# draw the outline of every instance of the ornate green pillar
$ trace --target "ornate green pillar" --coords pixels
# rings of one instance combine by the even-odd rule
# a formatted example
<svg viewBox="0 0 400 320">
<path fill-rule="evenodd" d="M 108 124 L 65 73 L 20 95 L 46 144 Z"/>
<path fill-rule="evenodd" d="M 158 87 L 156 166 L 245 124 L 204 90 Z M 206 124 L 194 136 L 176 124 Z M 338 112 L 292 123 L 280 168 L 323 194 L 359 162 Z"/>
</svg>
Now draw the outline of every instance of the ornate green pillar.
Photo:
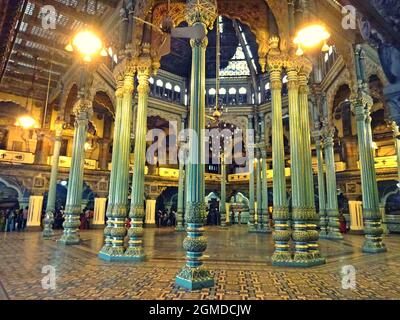
<svg viewBox="0 0 400 320">
<path fill-rule="evenodd" d="M 88 122 L 93 113 L 92 105 L 92 101 L 86 98 L 84 94 L 80 93 L 80 96 L 74 107 L 75 121 L 75 126 L 71 164 L 69 176 L 65 214 L 65 220 L 63 224 L 64 232 L 59 242 L 65 245 L 70 245 L 79 244 L 80 240 L 78 229 L 80 225 L 80 219 L 82 196 L 85 152 L 84 149 L 84 145 L 86 141 Z"/>
<path fill-rule="evenodd" d="M 204 183 L 204 152 L 204 138 L 202 130 L 205 129 L 205 57 L 208 40 L 206 36 L 204 39 L 191 39 L 192 52 L 191 93 L 191 98 L 189 127 L 192 131 L 189 141 L 189 158 L 186 168 L 188 184 L 187 193 L 186 217 L 187 229 L 187 236 L 183 242 L 183 246 L 186 251 L 186 264 L 178 273 L 176 277 L 176 284 L 190 290 L 195 290 L 214 286 L 214 280 L 209 270 L 204 268 L 202 256 L 207 247 L 207 240 L 204 235 L 203 218 L 205 212 Z M 212 26 L 217 15 L 214 1 L 208 0 L 189 0 L 187 3 L 187 20 L 190 25 L 204 28 L 206 34 L 207 28 Z"/>
<path fill-rule="evenodd" d="M 126 235 L 126 231 L 125 224 L 128 213 L 128 193 L 130 156 L 132 109 L 135 67 L 128 61 L 120 66 L 124 69 L 117 76 L 117 89 L 116 94 L 117 102 L 116 119 L 114 137 L 114 147 L 112 161 L 112 170 L 110 180 L 110 197 L 107 212 L 110 222 L 108 222 L 105 230 L 106 242 L 105 247 L 99 252 L 99 257 L 107 261 L 119 261 L 125 259 L 124 252 L 124 239 Z"/>
<path fill-rule="evenodd" d="M 271 48 L 275 50 L 269 55 L 268 60 L 270 75 L 272 106 L 272 143 L 273 177 L 273 210 L 274 230 L 273 237 L 275 244 L 275 250 L 271 259 L 273 265 L 277 266 L 286 265 L 292 261 L 289 242 L 291 237 L 291 231 L 289 225 L 289 219 L 290 219 L 287 201 L 286 190 L 285 163 L 283 131 L 282 108 L 282 70 L 285 60 L 280 56 L 280 52 L 276 51 L 279 43 L 279 38 L 270 38 Z"/>
<path fill-rule="evenodd" d="M 363 252 L 372 253 L 384 252 L 387 250 L 385 245 L 382 240 L 383 231 L 380 211 L 374 157 L 372 145 L 372 137 L 370 117 L 370 109 L 373 104 L 372 98 L 368 95 L 368 86 L 365 79 L 364 62 L 364 54 L 361 46 L 357 45 L 355 51 L 355 60 L 358 83 L 358 90 L 356 99 L 352 102 L 356 116 L 359 148 L 361 178 L 363 207 L 364 229 L 366 239 L 362 248 Z"/>
<path fill-rule="evenodd" d="M 221 197 L 219 209 L 220 213 L 221 220 L 221 224 L 220 227 L 222 228 L 226 228 L 226 163 L 225 155 L 224 151 L 221 155 Z"/>
<path fill-rule="evenodd" d="M 104 229 L 105 243 L 99 253 L 99 257 L 108 257 L 110 251 L 112 247 L 112 240 L 111 231 L 113 227 L 114 223 L 112 212 L 114 205 L 114 197 L 116 181 L 116 176 L 118 169 L 118 160 L 120 140 L 120 133 L 122 113 L 123 84 L 123 76 L 119 75 L 117 77 L 117 89 L 115 93 L 116 99 L 116 108 L 115 118 L 113 140 L 112 161 L 112 165 L 110 177 L 109 192 L 107 208 L 106 210 L 107 224 L 106 228 Z"/>
<path fill-rule="evenodd" d="M 305 181 L 304 196 L 305 196 L 304 203 L 308 217 L 307 225 L 308 241 L 308 252 L 312 258 L 307 264 L 312 265 L 325 263 L 325 259 L 321 257 L 318 240 L 319 240 L 319 233 L 317 229 L 317 222 L 319 218 L 316 212 L 315 205 L 314 184 L 312 164 L 310 119 L 309 106 L 309 76 L 313 67 L 311 62 L 307 58 L 303 57 L 301 61 L 301 68 L 299 72 L 299 102 L 300 124 L 301 135 L 303 143 L 299 146 L 302 159 L 301 163 L 303 167 L 301 171 L 302 177 L 299 181 Z"/>
<path fill-rule="evenodd" d="M 260 117 L 261 123 L 261 132 L 259 144 L 260 153 L 261 179 L 261 198 L 262 196 L 261 205 L 261 220 L 259 223 L 258 229 L 260 233 L 266 233 L 271 232 L 269 221 L 268 202 L 268 196 L 267 173 L 267 151 L 266 147 L 265 126 L 265 115 L 261 113 Z"/>
<path fill-rule="evenodd" d="M 152 66 L 151 59 L 147 54 L 139 58 L 138 65 L 138 103 L 136 119 L 135 149 L 134 152 L 134 167 L 132 183 L 131 205 L 130 210 L 131 226 L 128 232 L 130 238 L 129 242 L 129 246 L 125 253 L 126 258 L 133 261 L 141 261 L 145 259 L 143 240 L 144 199 L 145 195 L 144 191 L 145 179 L 146 145 L 148 97 L 150 90 L 149 80 Z"/>
<path fill-rule="evenodd" d="M 328 232 L 327 239 L 339 240 L 344 239 L 340 231 L 338 204 L 337 195 L 336 174 L 334 156 L 333 141 L 334 129 L 328 123 L 326 119 L 324 122 L 323 134 L 324 136 L 324 144 L 326 167 L 327 193 L 327 210 L 326 208 L 328 219 Z"/>
<path fill-rule="evenodd" d="M 57 119 L 55 123 L 55 134 L 54 147 L 51 166 L 51 171 L 47 201 L 46 209 L 46 213 L 44 221 L 44 229 L 42 234 L 45 239 L 51 238 L 54 234 L 52 227 L 54 221 L 54 217 L 56 201 L 56 196 L 57 180 L 59 163 L 59 159 L 62 140 L 63 121 Z"/>
<path fill-rule="evenodd" d="M 309 117 L 308 110 L 308 87 L 307 83 L 309 71 L 307 62 L 304 60 L 297 61 L 296 57 L 288 61 L 287 69 L 288 81 L 289 111 L 290 131 L 291 167 L 292 199 L 293 213 L 292 211 L 293 225 L 293 233 L 292 237 L 295 245 L 293 261 L 290 265 L 293 266 L 308 267 L 324 263 L 325 261 L 320 255 L 318 243 L 318 234 L 315 223 L 316 216 L 314 202 L 314 191 L 312 173 L 310 139 Z"/>
<path fill-rule="evenodd" d="M 254 232 L 256 231 L 255 208 L 255 189 L 254 191 L 255 183 L 255 163 L 256 161 L 254 157 L 250 157 L 249 160 L 249 171 L 250 169 L 249 178 L 249 214 L 248 231 L 250 232 Z M 248 125 L 249 135 L 253 134 L 254 132 L 254 127 L 253 122 L 254 118 L 253 115 L 249 115 L 248 118 Z M 251 146 L 248 142 L 248 148 L 254 148 L 254 144 L 252 145 Z"/>
<path fill-rule="evenodd" d="M 183 226 L 184 214 L 184 204 L 185 182 L 185 166 L 184 162 L 186 149 L 182 148 L 183 143 L 181 143 L 181 147 L 179 150 L 179 177 L 178 192 L 177 215 L 177 224 L 175 230 L 179 232 L 184 231 L 185 231 L 184 224 Z M 184 120 L 182 120 L 181 130 L 184 130 L 185 124 Z"/>
<path fill-rule="evenodd" d="M 321 140 L 321 133 L 319 123 L 316 126 L 316 131 L 314 132 L 314 136 L 316 149 L 317 163 L 318 185 L 319 206 L 320 228 L 320 238 L 327 238 L 328 232 L 328 220 L 326 212 L 326 202 L 325 179 L 324 170 L 323 143 Z"/>
</svg>

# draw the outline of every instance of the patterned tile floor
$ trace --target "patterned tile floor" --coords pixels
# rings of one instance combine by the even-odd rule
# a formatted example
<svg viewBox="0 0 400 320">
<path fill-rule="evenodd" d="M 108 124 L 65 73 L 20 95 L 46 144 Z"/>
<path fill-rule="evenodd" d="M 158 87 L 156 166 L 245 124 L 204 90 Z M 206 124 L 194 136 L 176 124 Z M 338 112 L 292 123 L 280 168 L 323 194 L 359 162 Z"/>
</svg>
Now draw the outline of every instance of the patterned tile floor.
<svg viewBox="0 0 400 320">
<path fill-rule="evenodd" d="M 373 255 L 363 254 L 360 249 L 363 241 L 363 236 L 346 235 L 344 241 L 337 242 L 325 240 L 320 241 L 322 254 L 327 258 L 327 265 L 304 269 L 272 267 L 270 262 L 273 246 L 271 235 L 259 234 L 248 234 L 245 227 L 234 226 L 228 229 L 208 228 L 209 245 L 206 254 L 206 264 L 215 276 L 216 284 L 214 288 L 191 292 L 175 286 L 173 277 L 184 263 L 184 251 L 181 244 L 185 233 L 176 233 L 170 229 L 146 229 L 145 244 L 147 259 L 144 263 L 109 263 L 98 259 L 97 252 L 101 248 L 103 239 L 102 230 L 85 231 L 81 233 L 82 243 L 77 246 L 64 247 L 54 241 L 43 241 L 39 232 L 13 233 L 0 233 L 0 299 L 214 299 L 240 299 L 244 300 L 261 299 L 400 299 L 400 235 L 391 235 L 384 238 L 388 248 L 387 253 Z M 344 265 L 353 265 L 356 270 L 356 289 L 342 289 L 342 279 L 341 270 Z M 44 276 L 42 269 L 46 264 L 56 267 L 56 290 L 43 290 L 41 281 Z"/>
</svg>

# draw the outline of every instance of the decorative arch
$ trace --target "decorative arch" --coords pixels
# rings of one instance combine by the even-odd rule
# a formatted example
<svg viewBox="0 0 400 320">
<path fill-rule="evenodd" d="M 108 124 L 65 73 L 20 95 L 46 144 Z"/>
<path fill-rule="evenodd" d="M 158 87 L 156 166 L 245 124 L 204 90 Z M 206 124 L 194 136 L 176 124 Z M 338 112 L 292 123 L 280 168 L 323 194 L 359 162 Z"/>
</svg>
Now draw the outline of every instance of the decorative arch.
<svg viewBox="0 0 400 320">
<path fill-rule="evenodd" d="M 30 193 L 29 192 L 26 188 L 25 188 L 14 178 L 2 176 L 0 176 L 0 182 L 4 184 L 5 186 L 14 190 L 18 193 L 18 199 L 20 199 L 28 197 Z"/>
<path fill-rule="evenodd" d="M 334 102 L 335 97 L 338 91 L 343 85 L 347 85 L 353 93 L 350 81 L 349 82 L 350 77 L 350 73 L 348 69 L 346 67 L 340 74 L 332 84 L 329 88 L 326 93 L 327 104 L 328 110 L 328 119 L 330 122 L 333 121 L 333 113 L 332 113 Z"/>
<path fill-rule="evenodd" d="M 231 19 L 236 19 L 248 26 L 256 38 L 261 67 L 265 66 L 265 58 L 268 52 L 268 42 L 269 38 L 268 25 L 268 5 L 271 9 L 275 17 L 281 37 L 281 49 L 286 50 L 286 45 L 289 33 L 288 28 L 288 16 L 287 3 L 283 1 L 260 0 L 256 1 L 243 1 L 221 0 L 218 3 L 218 11 L 219 15 L 225 16 Z M 171 2 L 169 13 L 167 3 L 160 3 L 153 8 L 152 24 L 156 25 L 160 25 L 164 17 L 169 14 L 176 26 L 186 21 L 185 13 L 186 13 L 186 2 Z M 159 53 L 159 49 L 165 37 L 159 32 L 153 32 L 151 41 L 152 55 L 156 60 L 160 60 Z"/>
<path fill-rule="evenodd" d="M 391 196 L 396 194 L 400 192 L 400 189 L 396 187 L 396 189 L 389 192 L 384 195 L 383 196 L 381 200 L 381 204 L 382 206 L 386 206 L 387 199 Z"/>
</svg>

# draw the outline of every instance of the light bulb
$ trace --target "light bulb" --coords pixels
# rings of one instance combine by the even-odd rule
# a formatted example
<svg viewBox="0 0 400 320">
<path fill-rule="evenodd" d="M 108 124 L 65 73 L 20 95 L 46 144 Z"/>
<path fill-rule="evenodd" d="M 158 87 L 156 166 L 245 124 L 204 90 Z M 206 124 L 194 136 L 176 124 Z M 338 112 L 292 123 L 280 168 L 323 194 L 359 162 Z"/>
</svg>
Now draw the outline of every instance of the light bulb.
<svg viewBox="0 0 400 320">
<path fill-rule="evenodd" d="M 86 62 L 88 62 L 88 63 L 92 61 L 92 59 L 89 55 L 85 55 L 87 56 L 84 56 L 83 60 Z"/>
<path fill-rule="evenodd" d="M 103 57 L 107 57 L 108 55 L 108 54 L 105 48 L 103 48 L 100 53 L 101 56 Z"/>
<path fill-rule="evenodd" d="M 297 50 L 296 53 L 297 56 L 301 56 L 305 53 L 304 52 L 300 45 L 299 45 Z"/>
<path fill-rule="evenodd" d="M 328 52 L 330 48 L 330 46 L 326 43 L 328 42 L 325 42 L 322 48 L 322 52 Z"/>
<path fill-rule="evenodd" d="M 73 52 L 74 51 L 73 47 L 71 43 L 68 43 L 66 47 L 65 46 L 65 50 L 69 52 Z"/>
</svg>

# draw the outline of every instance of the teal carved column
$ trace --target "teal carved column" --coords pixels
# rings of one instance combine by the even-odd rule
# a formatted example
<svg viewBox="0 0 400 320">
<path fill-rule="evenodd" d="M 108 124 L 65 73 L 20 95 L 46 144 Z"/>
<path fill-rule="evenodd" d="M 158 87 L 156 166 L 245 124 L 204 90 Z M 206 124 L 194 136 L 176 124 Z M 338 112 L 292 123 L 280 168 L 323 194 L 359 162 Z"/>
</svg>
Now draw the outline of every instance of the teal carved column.
<svg viewBox="0 0 400 320">
<path fill-rule="evenodd" d="M 178 192 L 177 215 L 177 224 L 175 230 L 180 232 L 185 230 L 183 223 L 184 217 L 184 204 L 185 182 L 185 171 L 184 162 L 186 149 L 182 148 L 182 142 L 179 151 L 179 175 Z M 181 130 L 184 130 L 185 122 L 182 120 Z"/>
<path fill-rule="evenodd" d="M 326 213 L 326 202 L 325 179 L 324 170 L 323 143 L 321 140 L 321 133 L 319 123 L 316 126 L 316 131 L 314 132 L 314 136 L 316 149 L 317 163 L 318 185 L 319 206 L 320 228 L 320 238 L 326 238 L 328 234 L 328 219 Z"/>
<path fill-rule="evenodd" d="M 110 177 L 109 192 L 107 208 L 106 210 L 107 224 L 106 228 L 104 229 L 105 243 L 99 253 L 99 257 L 103 258 L 108 259 L 110 251 L 112 247 L 112 238 L 111 231 L 113 228 L 114 222 L 112 212 L 114 205 L 116 178 L 118 170 L 120 137 L 121 122 L 122 114 L 122 103 L 123 93 L 124 75 L 118 74 L 116 78 L 117 82 L 117 88 L 115 93 L 116 99 L 116 108 L 114 127 L 113 141 L 112 160 L 112 165 Z"/>
<path fill-rule="evenodd" d="M 301 68 L 298 75 L 299 77 L 299 104 L 300 128 L 302 139 L 302 144 L 299 146 L 302 159 L 302 166 L 300 182 L 305 181 L 304 196 L 304 201 L 302 204 L 306 210 L 304 212 L 308 218 L 307 224 L 308 242 L 308 252 L 311 258 L 305 265 L 325 264 L 325 259 L 321 257 L 318 240 L 319 240 L 319 234 L 317 227 L 318 216 L 316 212 L 315 206 L 314 183 L 312 165 L 310 117 L 309 106 L 309 76 L 313 67 L 311 62 L 307 58 L 303 57 L 301 61 Z"/>
<path fill-rule="evenodd" d="M 52 227 L 54 221 L 54 217 L 56 201 L 56 193 L 58 170 L 59 164 L 59 160 L 62 138 L 63 123 L 61 120 L 57 119 L 55 123 L 55 136 L 53 153 L 51 167 L 51 173 L 50 178 L 48 195 L 47 199 L 46 212 L 44 223 L 43 238 L 47 239 L 52 237 L 54 234 Z"/>
<path fill-rule="evenodd" d="M 329 239 L 340 240 L 344 238 L 340 232 L 339 214 L 338 207 L 337 193 L 336 174 L 334 156 L 333 141 L 334 129 L 328 123 L 327 118 L 324 122 L 323 134 L 324 136 L 324 145 L 326 166 L 327 200 L 327 210 L 326 208 L 328 219 L 328 233 L 327 238 Z"/>
<path fill-rule="evenodd" d="M 203 288 L 214 286 L 214 280 L 209 270 L 205 269 L 203 265 L 203 253 L 207 247 L 207 239 L 204 235 L 203 218 L 205 211 L 204 182 L 204 164 L 205 160 L 204 143 L 204 139 L 202 131 L 205 127 L 205 57 L 208 40 L 206 36 L 204 39 L 191 39 L 192 55 L 191 89 L 189 129 L 193 131 L 189 138 L 189 156 L 186 168 L 188 189 L 187 187 L 187 199 L 186 212 L 185 216 L 187 225 L 187 236 L 183 242 L 183 246 L 186 251 L 186 264 L 178 273 L 176 277 L 176 284 L 190 290 L 197 290 Z M 214 1 L 208 0 L 189 0 L 187 3 L 187 20 L 189 25 L 203 28 L 206 34 L 208 28 L 212 26 L 217 15 Z"/>
<path fill-rule="evenodd" d="M 129 177 L 131 131 L 132 107 L 134 84 L 135 67 L 131 63 L 131 61 L 128 61 L 124 64 L 120 66 L 124 69 L 117 78 L 123 80 L 122 87 L 117 90 L 117 111 L 121 114 L 116 116 L 119 126 L 116 133 L 118 136 L 115 141 L 116 145 L 116 155 L 113 159 L 115 163 L 114 176 L 111 176 L 112 182 L 112 199 L 111 206 L 112 226 L 109 230 L 109 234 L 111 239 L 111 247 L 105 252 L 100 252 L 99 257 L 107 261 L 119 261 L 125 259 L 124 252 L 124 241 L 126 234 L 126 229 L 125 224 L 128 213 L 128 199 Z"/>
<path fill-rule="evenodd" d="M 255 184 L 255 161 L 256 161 L 254 157 L 249 157 L 249 171 L 250 169 L 249 176 L 249 214 L 248 231 L 250 232 L 254 232 L 256 231 L 255 208 L 255 188 L 254 190 Z M 249 115 L 248 118 L 248 125 L 249 135 L 254 134 L 253 115 Z M 248 142 L 248 148 L 254 148 L 254 144 L 252 145 L 251 146 Z"/>
<path fill-rule="evenodd" d="M 373 100 L 368 93 L 368 85 L 365 78 L 364 55 L 362 47 L 357 45 L 355 51 L 355 60 L 358 83 L 358 90 L 356 99 L 352 101 L 356 117 L 359 149 L 362 192 L 363 207 L 364 229 L 366 239 L 362 248 L 363 252 L 372 253 L 384 252 L 387 250 L 383 240 L 382 218 L 379 208 L 379 201 L 377 184 L 374 157 L 374 151 L 372 147 L 372 135 L 371 126 L 370 109 L 373 104 Z"/>
<path fill-rule="evenodd" d="M 222 152 L 221 157 L 221 197 L 219 209 L 220 213 L 221 220 L 221 224 L 220 227 L 222 228 L 226 228 L 226 163 L 225 154 L 226 153 Z"/>
<path fill-rule="evenodd" d="M 82 196 L 83 183 L 84 165 L 84 159 L 85 155 L 84 146 L 87 136 L 88 122 L 93 113 L 92 105 L 92 101 L 86 98 L 86 96 L 80 92 L 78 100 L 74 106 L 75 122 L 75 126 L 71 164 L 69 177 L 65 213 L 65 220 L 63 224 L 64 232 L 59 242 L 65 245 L 70 245 L 79 244 L 80 240 L 78 229 L 80 225 L 80 219 Z"/>
<path fill-rule="evenodd" d="M 131 226 L 128 232 L 129 238 L 129 246 L 125 253 L 126 258 L 133 261 L 141 261 L 145 259 L 143 243 L 143 237 L 144 199 L 145 195 L 144 191 L 145 181 L 146 144 L 148 96 L 150 91 L 149 81 L 151 70 L 152 62 L 150 57 L 147 54 L 139 58 L 138 65 L 138 101 L 136 121 L 135 147 L 134 156 L 134 167 L 132 183 L 131 205 L 130 210 Z"/>
<path fill-rule="evenodd" d="M 289 213 L 286 192 L 285 163 L 283 131 L 282 108 L 282 70 L 285 60 L 281 56 L 277 48 L 279 43 L 279 38 L 270 38 L 271 48 L 275 50 L 268 56 L 268 62 L 270 74 L 272 105 L 272 146 L 273 180 L 273 210 L 274 230 L 273 237 L 275 244 L 275 249 L 271 259 L 273 265 L 286 265 L 292 261 L 290 247 L 291 231 L 289 225 Z"/>
<path fill-rule="evenodd" d="M 271 232 L 270 227 L 269 221 L 268 202 L 268 196 L 267 173 L 267 151 L 266 147 L 265 126 L 265 118 L 263 113 L 260 117 L 261 123 L 261 136 L 259 144 L 260 153 L 261 159 L 260 157 L 261 175 L 261 193 L 262 197 L 261 204 L 261 215 L 262 219 L 259 222 L 258 230 L 262 233 Z"/>
<path fill-rule="evenodd" d="M 308 72 L 303 71 L 304 61 L 298 61 L 293 57 L 288 62 L 287 68 L 288 84 L 290 135 L 291 165 L 292 200 L 293 212 L 292 211 L 293 227 L 293 232 L 292 237 L 295 246 L 293 260 L 290 266 L 308 267 L 323 263 L 325 262 L 320 256 L 318 245 L 318 233 L 316 230 L 316 226 L 313 222 L 315 219 L 315 211 L 313 195 L 311 157 L 306 154 L 311 152 L 310 143 L 310 134 L 308 122 L 308 103 L 307 76 Z"/>
</svg>

